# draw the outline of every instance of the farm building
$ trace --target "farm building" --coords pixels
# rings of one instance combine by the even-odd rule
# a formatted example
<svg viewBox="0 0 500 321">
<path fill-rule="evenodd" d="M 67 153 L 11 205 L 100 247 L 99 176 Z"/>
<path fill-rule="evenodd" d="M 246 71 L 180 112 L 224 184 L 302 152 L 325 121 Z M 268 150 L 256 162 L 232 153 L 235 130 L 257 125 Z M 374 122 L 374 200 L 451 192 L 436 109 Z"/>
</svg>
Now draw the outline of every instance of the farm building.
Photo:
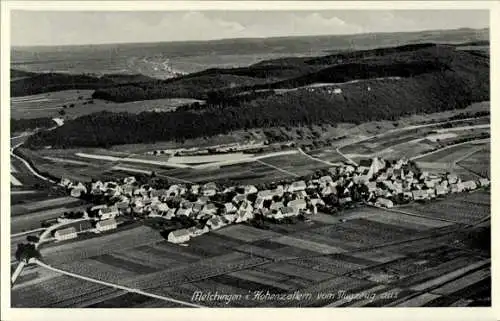
<svg viewBox="0 0 500 321">
<path fill-rule="evenodd" d="M 119 212 L 116 206 L 112 206 L 110 207 L 105 207 L 100 209 L 98 213 L 100 220 L 104 220 L 108 219 L 113 218 L 119 215 Z"/>
<path fill-rule="evenodd" d="M 190 237 L 190 234 L 188 230 L 186 229 L 178 229 L 180 230 L 176 230 L 169 233 L 168 237 L 168 241 L 172 243 L 183 243 L 189 241 Z"/>
<path fill-rule="evenodd" d="M 76 227 L 69 227 L 69 228 L 58 230 L 54 233 L 54 237 L 59 241 L 73 239 L 77 237 L 77 230 L 74 228 Z"/>
<path fill-rule="evenodd" d="M 394 205 L 392 201 L 388 199 L 384 198 L 378 198 L 375 204 L 378 206 L 386 207 L 387 208 L 392 208 Z"/>
<path fill-rule="evenodd" d="M 104 231 L 115 229 L 117 228 L 117 223 L 115 219 L 113 218 L 111 219 L 109 219 L 97 222 L 96 225 L 96 229 L 101 232 Z"/>
</svg>

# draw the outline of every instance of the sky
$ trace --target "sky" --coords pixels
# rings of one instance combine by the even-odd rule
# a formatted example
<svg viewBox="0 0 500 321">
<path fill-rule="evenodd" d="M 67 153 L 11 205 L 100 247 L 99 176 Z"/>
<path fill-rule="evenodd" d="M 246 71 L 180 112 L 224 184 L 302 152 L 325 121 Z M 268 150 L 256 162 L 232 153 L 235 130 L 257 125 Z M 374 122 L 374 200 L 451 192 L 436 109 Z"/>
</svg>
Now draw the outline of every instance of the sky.
<svg viewBox="0 0 500 321">
<path fill-rule="evenodd" d="M 16 46 L 43 46 L 119 43 L 178 41 L 211 40 L 229 38 L 249 38 L 318 35 L 339 35 L 378 32 L 391 32 L 467 28 L 485 28 L 489 26 L 489 12 L 485 10 L 339 10 L 313 11 L 149 11 L 120 12 L 116 11 L 74 11 L 70 12 L 56 11 L 18 11 L 11 11 L 11 45 Z"/>
</svg>

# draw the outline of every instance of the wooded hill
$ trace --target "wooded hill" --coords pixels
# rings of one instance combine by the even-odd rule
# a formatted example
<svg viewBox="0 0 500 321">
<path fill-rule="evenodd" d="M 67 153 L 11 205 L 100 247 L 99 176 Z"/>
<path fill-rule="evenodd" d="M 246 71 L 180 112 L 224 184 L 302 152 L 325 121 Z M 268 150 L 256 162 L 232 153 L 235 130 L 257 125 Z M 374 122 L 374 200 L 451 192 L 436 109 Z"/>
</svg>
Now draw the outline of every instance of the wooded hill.
<svg viewBox="0 0 500 321">
<path fill-rule="evenodd" d="M 473 102 L 489 100 L 489 59 L 463 51 L 456 50 L 454 46 L 429 44 L 421 44 L 398 47 L 337 54 L 315 58 L 280 59 L 257 64 L 244 69 L 213 69 L 178 79 L 141 85 L 112 87 L 96 91 L 96 96 L 131 98 L 131 88 L 141 88 L 133 94 L 147 99 L 151 96 L 183 91 L 197 98 L 204 94 L 208 104 L 198 109 L 181 108 L 176 111 L 164 113 L 146 112 L 136 115 L 125 113 L 116 114 L 105 112 L 84 116 L 67 122 L 56 130 L 35 135 L 27 143 L 33 147 L 48 145 L 55 147 L 96 146 L 106 146 L 129 143 L 141 143 L 215 135 L 234 130 L 275 126 L 288 126 L 345 122 L 360 123 L 368 121 L 387 119 L 393 120 L 414 113 L 428 113 L 460 108 L 464 108 Z M 318 83 L 345 82 L 352 80 L 361 81 L 335 86 L 342 89 L 342 94 L 334 94 L 325 88 L 303 89 L 275 93 L 271 91 L 259 95 L 258 90 L 291 88 Z M 262 73 L 267 66 L 274 77 L 268 78 Z M 299 74 L 305 71 L 300 77 L 286 78 L 291 74 Z M 389 79 L 385 77 L 401 77 L 397 79 Z"/>
</svg>

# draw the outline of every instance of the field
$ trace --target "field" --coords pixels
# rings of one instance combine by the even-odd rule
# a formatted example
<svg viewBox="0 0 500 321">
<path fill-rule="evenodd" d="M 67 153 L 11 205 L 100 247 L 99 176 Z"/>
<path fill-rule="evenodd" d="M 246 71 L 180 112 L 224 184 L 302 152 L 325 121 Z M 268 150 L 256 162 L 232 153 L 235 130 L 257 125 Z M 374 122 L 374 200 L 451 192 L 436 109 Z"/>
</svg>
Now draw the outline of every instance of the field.
<svg viewBox="0 0 500 321">
<path fill-rule="evenodd" d="M 487 252 L 470 244 L 470 233 L 485 235 L 479 228 L 468 228 L 467 224 L 475 223 L 489 214 L 489 195 L 486 191 L 452 196 L 441 201 L 417 206 L 408 206 L 400 209 L 408 214 L 367 207 L 345 211 L 334 217 L 319 213 L 311 222 L 300 222 L 292 225 L 267 223 L 264 229 L 245 224 L 237 224 L 194 238 L 184 247 L 166 242 L 157 231 L 140 226 L 95 238 L 46 247 L 42 249 L 43 260 L 54 267 L 93 278 L 201 305 L 218 307 L 325 306 L 436 306 L 441 302 L 462 306 L 477 304 L 476 299 L 483 296 L 490 276 L 489 269 L 490 263 Z M 36 290 L 55 289 L 41 304 L 45 306 L 75 305 L 81 307 L 124 307 L 169 306 L 166 301 L 152 301 L 139 295 L 116 291 L 59 276 L 41 278 L 31 276 L 30 283 L 13 290 L 13 298 L 19 302 L 31 302 L 20 299 L 26 288 Z M 231 294 L 231 298 L 208 301 L 196 301 L 193 296 L 199 290 Z M 300 292 L 303 298 L 283 300 L 277 298 L 265 300 L 260 297 L 268 291 L 275 294 Z M 357 298 L 342 296 L 341 291 L 366 294 Z"/>
<path fill-rule="evenodd" d="M 409 212 L 433 218 L 437 218 L 444 219 L 459 223 L 471 224 L 483 219 L 490 215 L 490 194 L 485 191 L 479 191 L 477 192 L 452 195 L 443 200 L 432 202 L 422 205 L 422 204 L 406 206 L 402 209 Z"/>
<path fill-rule="evenodd" d="M 483 177 L 490 178 L 491 176 L 490 167 L 491 169 L 490 159 L 491 161 L 491 155 L 490 146 L 488 145 L 464 159 L 458 162 L 458 165 L 471 171 Z"/>
<path fill-rule="evenodd" d="M 145 111 L 171 111 L 182 105 L 194 102 L 197 100 L 180 98 L 170 99 L 162 99 L 123 103 L 115 103 L 91 98 L 93 90 L 67 90 L 63 91 L 20 97 L 13 97 L 11 100 L 11 118 L 17 119 L 28 118 L 56 117 L 66 119 L 72 119 L 80 116 L 102 111 L 138 113 Z M 62 110 L 66 113 L 63 117 L 58 113 Z M 68 106 L 63 109 L 63 105 Z M 87 102 L 92 101 L 92 103 Z"/>
<path fill-rule="evenodd" d="M 75 149 L 59 150 L 42 150 L 34 151 L 22 149 L 23 154 L 27 155 L 34 164 L 36 168 L 42 172 L 48 172 L 57 177 L 64 177 L 80 181 L 89 181 L 93 178 L 104 179 L 128 175 L 147 174 L 155 172 L 157 176 L 179 183 L 221 181 L 239 184 L 254 184 L 273 181 L 310 174 L 319 169 L 331 166 L 317 160 L 312 159 L 294 150 L 253 155 L 238 153 L 239 159 L 224 154 L 218 155 L 187 157 L 175 157 L 172 161 L 165 156 L 156 156 L 121 152 L 110 150 L 97 149 L 79 150 Z M 103 155 L 98 157 L 90 157 L 86 155 Z"/>
</svg>

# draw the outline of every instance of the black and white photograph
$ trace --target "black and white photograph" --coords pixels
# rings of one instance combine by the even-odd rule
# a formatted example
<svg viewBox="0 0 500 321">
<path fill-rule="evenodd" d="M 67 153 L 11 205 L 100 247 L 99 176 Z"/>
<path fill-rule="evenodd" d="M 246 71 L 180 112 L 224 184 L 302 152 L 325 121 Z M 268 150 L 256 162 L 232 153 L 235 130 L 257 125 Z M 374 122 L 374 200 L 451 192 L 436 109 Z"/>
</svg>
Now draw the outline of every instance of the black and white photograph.
<svg viewBox="0 0 500 321">
<path fill-rule="evenodd" d="M 490 65 L 490 11 L 486 9 L 391 9 L 390 3 L 383 9 L 322 9 L 183 10 L 67 9 L 10 9 L 8 100 L 2 105 L 3 125 L 10 123 L 3 175 L 10 175 L 10 187 L 2 186 L 2 201 L 11 201 L 2 221 L 10 225 L 10 308 L 127 309 L 188 308 L 492 307 Z"/>
</svg>

